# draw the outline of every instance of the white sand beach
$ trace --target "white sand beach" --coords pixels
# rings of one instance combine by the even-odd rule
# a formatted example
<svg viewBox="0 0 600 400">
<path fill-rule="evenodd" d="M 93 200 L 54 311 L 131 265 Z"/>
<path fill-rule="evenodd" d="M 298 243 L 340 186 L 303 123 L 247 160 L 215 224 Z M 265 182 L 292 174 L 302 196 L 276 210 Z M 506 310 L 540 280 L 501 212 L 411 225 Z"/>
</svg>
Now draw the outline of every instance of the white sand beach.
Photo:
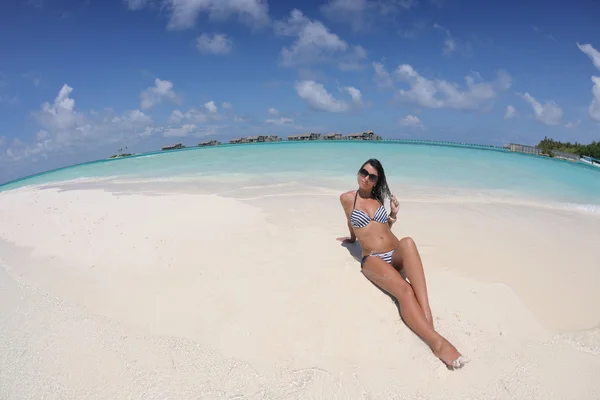
<svg viewBox="0 0 600 400">
<path fill-rule="evenodd" d="M 398 237 L 413 236 L 422 254 L 436 329 L 472 360 L 463 370 L 449 371 L 402 322 L 395 303 L 360 274 L 359 245 L 346 248 L 335 239 L 348 234 L 337 191 L 310 190 L 292 185 L 208 194 L 144 190 L 123 192 L 102 188 L 59 187 L 43 189 L 24 188 L 0 194 L 0 399 L 528 399 L 600 399 L 600 260 L 600 217 L 596 214 L 503 203 L 401 200 L 399 216 L 393 230 Z"/>
</svg>

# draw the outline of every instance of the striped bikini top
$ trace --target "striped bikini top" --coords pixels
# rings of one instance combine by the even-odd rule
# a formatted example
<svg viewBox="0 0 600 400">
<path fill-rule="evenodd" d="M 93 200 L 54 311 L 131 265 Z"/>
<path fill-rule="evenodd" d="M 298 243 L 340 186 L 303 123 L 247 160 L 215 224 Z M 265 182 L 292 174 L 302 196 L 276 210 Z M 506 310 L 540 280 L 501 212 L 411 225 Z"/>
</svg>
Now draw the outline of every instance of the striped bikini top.
<svg viewBox="0 0 600 400">
<path fill-rule="evenodd" d="M 358 191 L 356 192 L 355 198 L 352 212 L 350 217 L 350 221 L 352 226 L 358 228 L 366 227 L 372 220 L 381 223 L 388 223 L 388 218 L 387 211 L 383 205 L 380 206 L 372 218 L 364 211 L 353 208 L 355 207 Z"/>
</svg>

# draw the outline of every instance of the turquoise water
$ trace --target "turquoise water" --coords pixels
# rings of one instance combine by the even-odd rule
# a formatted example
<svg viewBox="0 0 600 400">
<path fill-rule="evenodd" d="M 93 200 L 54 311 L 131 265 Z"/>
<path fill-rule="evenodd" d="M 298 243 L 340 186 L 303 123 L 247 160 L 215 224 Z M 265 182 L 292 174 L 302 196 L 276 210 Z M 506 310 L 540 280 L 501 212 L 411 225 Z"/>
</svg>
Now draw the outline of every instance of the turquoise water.
<svg viewBox="0 0 600 400">
<path fill-rule="evenodd" d="M 86 178 L 117 178 L 121 180 L 146 180 L 172 178 L 185 178 L 203 180 L 258 181 L 278 183 L 292 180 L 322 184 L 341 177 L 353 180 L 360 165 L 368 158 L 377 158 L 383 163 L 388 179 L 396 185 L 455 188 L 476 191 L 580 205 L 600 210 L 600 169 L 576 163 L 501 151 L 442 146 L 377 142 L 311 142 L 289 143 L 284 142 L 250 145 L 239 145 L 188 149 L 180 151 L 164 152 L 136 157 L 85 164 L 58 170 L 0 186 L 0 191 L 31 185 Z"/>
</svg>

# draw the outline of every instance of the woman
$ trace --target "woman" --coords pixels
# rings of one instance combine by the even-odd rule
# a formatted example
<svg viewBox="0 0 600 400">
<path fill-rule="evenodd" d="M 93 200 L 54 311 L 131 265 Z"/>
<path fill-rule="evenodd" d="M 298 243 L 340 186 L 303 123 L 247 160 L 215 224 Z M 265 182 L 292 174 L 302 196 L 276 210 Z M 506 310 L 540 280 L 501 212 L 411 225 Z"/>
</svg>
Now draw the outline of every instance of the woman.
<svg viewBox="0 0 600 400">
<path fill-rule="evenodd" d="M 337 239 L 345 243 L 353 243 L 358 239 L 362 249 L 362 258 L 361 265 L 363 274 L 375 284 L 398 300 L 401 314 L 407 325 L 427 343 L 437 357 L 450 367 L 459 369 L 469 360 L 461 355 L 451 343 L 434 330 L 433 321 L 429 304 L 425 277 L 419 253 L 413 240 L 408 237 L 398 240 L 391 230 L 391 226 L 396 222 L 399 203 L 396 197 L 391 195 L 381 163 L 375 159 L 368 159 L 358 171 L 358 190 L 344 193 L 339 198 L 346 214 L 350 236 Z M 389 196 L 391 213 L 388 215 L 383 203 Z M 410 283 L 405 280 L 400 273 L 402 269 Z"/>
</svg>

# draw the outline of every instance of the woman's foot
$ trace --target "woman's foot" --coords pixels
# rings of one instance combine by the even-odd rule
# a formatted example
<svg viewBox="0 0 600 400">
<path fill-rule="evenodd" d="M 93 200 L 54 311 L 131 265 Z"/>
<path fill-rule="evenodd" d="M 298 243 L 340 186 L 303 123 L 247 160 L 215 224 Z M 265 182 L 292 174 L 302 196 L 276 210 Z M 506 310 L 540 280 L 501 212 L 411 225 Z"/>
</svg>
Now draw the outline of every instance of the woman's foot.
<svg viewBox="0 0 600 400">
<path fill-rule="evenodd" d="M 470 361 L 466 356 L 461 355 L 453 345 L 449 341 L 442 337 L 439 344 L 432 348 L 435 355 L 446 364 L 449 368 L 459 368 L 463 367 L 466 363 Z"/>
</svg>

